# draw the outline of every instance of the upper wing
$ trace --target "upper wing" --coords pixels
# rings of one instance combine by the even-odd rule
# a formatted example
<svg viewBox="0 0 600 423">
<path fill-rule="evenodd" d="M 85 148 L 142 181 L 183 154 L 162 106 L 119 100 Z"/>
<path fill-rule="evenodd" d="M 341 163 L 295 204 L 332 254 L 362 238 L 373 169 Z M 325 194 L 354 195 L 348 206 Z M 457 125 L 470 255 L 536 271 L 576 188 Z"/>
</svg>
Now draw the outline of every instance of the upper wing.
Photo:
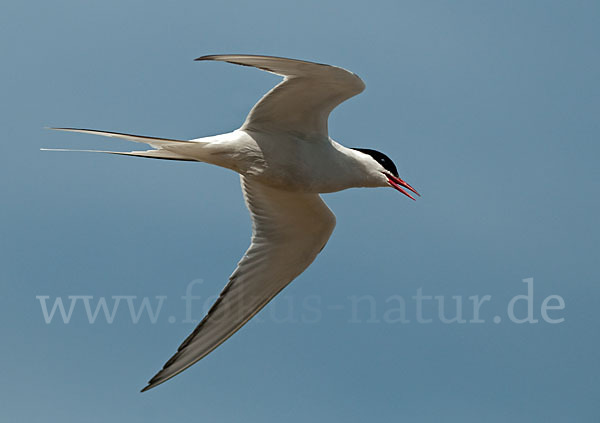
<svg viewBox="0 0 600 423">
<path fill-rule="evenodd" d="M 214 60 L 255 67 L 284 77 L 284 80 L 268 92 L 251 110 L 241 129 L 272 130 L 296 133 L 307 139 L 318 138 L 328 138 L 327 120 L 330 113 L 337 105 L 363 91 L 365 86 L 362 80 L 350 71 L 334 66 L 278 57 L 246 55 L 212 55 L 201 57 L 195 60 Z"/>
<path fill-rule="evenodd" d="M 329 239 L 335 225 L 335 217 L 318 194 L 291 193 L 271 188 L 241 176 L 242 187 L 246 204 L 251 214 L 253 230 L 251 244 L 217 300 L 204 318 L 157 374 L 148 383 L 142 392 L 168 380 L 203 358 L 227 339 L 247 322 L 287 285 L 310 265 Z"/>
</svg>

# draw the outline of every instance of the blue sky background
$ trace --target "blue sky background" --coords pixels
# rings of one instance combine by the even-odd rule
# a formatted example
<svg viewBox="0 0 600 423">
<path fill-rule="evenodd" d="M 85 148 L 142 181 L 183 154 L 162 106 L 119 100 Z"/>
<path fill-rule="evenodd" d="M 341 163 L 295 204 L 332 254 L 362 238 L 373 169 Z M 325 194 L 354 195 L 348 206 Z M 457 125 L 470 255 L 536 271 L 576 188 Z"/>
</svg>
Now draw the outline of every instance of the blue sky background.
<svg viewBox="0 0 600 423">
<path fill-rule="evenodd" d="M 600 415 L 598 375 L 599 222 L 600 3 L 592 1 L 379 1 L 283 2 L 7 1 L 0 12 L 1 80 L 0 230 L 1 420 L 83 422 L 243 421 L 597 422 Z M 235 173 L 206 165 L 95 155 L 39 152 L 39 147 L 134 149 L 139 146 L 95 136 L 50 132 L 43 126 L 72 126 L 177 138 L 193 138 L 237 129 L 254 102 L 279 80 L 275 76 L 228 64 L 192 62 L 199 55 L 235 52 L 286 56 L 329 63 L 350 69 L 362 77 L 368 89 L 333 112 L 329 134 L 344 145 L 379 149 L 394 158 L 402 176 L 424 194 L 415 204 L 391 189 L 353 190 L 324 196 L 339 221 L 333 237 L 316 262 L 246 327 L 200 363 L 158 388 L 143 394 L 138 392 L 195 326 L 184 321 L 183 296 L 191 280 L 204 280 L 194 286 L 194 318 L 201 318 L 201 303 L 219 292 L 249 242 L 250 224 Z M 135 325 L 123 306 L 111 325 L 101 319 L 90 325 L 79 303 L 68 325 L 57 319 L 45 324 L 38 295 L 65 298 L 69 295 L 167 297 L 155 325 L 145 316 Z M 462 296 L 467 320 L 469 295 L 492 295 L 480 312 L 485 323 L 443 324 L 432 306 L 423 310 L 434 322 L 419 325 L 411 299 L 420 287 L 424 295 Z M 514 324 L 505 316 L 509 300 L 527 291 L 522 279 L 534 277 L 534 316 L 539 323 Z M 408 323 L 386 323 L 383 318 L 394 294 L 406 298 Z M 566 321 L 549 325 L 539 315 L 543 299 L 560 294 L 566 306 L 549 314 Z M 374 300 L 375 323 L 363 302 L 353 323 L 350 297 L 366 295 Z M 302 306 L 307 298 L 319 304 L 317 313 Z M 516 314 L 525 315 L 521 301 Z"/>
</svg>

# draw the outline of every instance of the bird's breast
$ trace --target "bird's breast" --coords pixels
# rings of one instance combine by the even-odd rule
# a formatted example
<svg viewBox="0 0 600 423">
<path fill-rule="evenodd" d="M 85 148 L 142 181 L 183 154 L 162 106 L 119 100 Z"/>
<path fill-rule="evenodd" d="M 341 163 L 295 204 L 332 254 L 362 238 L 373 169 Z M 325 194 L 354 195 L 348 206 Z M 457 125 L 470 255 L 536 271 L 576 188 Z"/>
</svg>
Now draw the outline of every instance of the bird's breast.
<svg viewBox="0 0 600 423">
<path fill-rule="evenodd" d="M 287 191 L 300 192 L 323 193 L 339 191 L 357 185 L 347 157 L 328 140 L 308 141 L 292 136 L 236 131 L 240 133 L 237 137 L 219 145 L 215 150 L 215 156 L 220 157 L 215 164 L 232 169 L 243 175 L 257 180 L 263 184 Z"/>
<path fill-rule="evenodd" d="M 276 145 L 272 149 L 264 148 L 262 159 L 263 168 L 259 176 L 263 179 L 263 183 L 288 191 L 319 193 L 335 192 L 354 186 L 352 176 L 339 153 L 327 143 L 314 143 L 303 141 L 297 141 L 293 140 Z"/>
</svg>

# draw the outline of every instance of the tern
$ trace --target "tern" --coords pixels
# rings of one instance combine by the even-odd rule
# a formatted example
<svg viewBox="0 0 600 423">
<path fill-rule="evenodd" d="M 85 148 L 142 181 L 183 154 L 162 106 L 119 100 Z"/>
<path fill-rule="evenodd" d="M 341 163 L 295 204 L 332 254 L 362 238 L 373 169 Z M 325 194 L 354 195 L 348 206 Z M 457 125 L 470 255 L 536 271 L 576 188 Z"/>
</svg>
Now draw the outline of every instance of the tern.
<svg viewBox="0 0 600 423">
<path fill-rule="evenodd" d="M 335 226 L 335 216 L 320 197 L 320 193 L 329 193 L 355 187 L 391 187 L 414 200 L 417 191 L 401 178 L 393 161 L 383 153 L 368 148 L 346 148 L 328 136 L 328 118 L 331 111 L 342 102 L 362 92 L 366 86 L 357 75 L 340 67 L 280 57 L 251 55 L 209 55 L 194 59 L 198 61 L 219 61 L 257 68 L 283 77 L 282 81 L 261 98 L 251 110 L 242 126 L 230 133 L 188 140 L 167 139 L 77 128 L 49 128 L 58 130 L 94 134 L 147 144 L 151 150 L 126 152 L 90 150 L 42 149 L 58 151 L 85 151 L 170 160 L 198 161 L 230 169 L 240 174 L 242 193 L 252 221 L 251 243 L 220 295 L 206 315 L 173 355 L 141 391 L 146 391 L 172 378 L 205 357 L 242 327 L 285 287 L 306 269 L 325 246 Z"/>
</svg>

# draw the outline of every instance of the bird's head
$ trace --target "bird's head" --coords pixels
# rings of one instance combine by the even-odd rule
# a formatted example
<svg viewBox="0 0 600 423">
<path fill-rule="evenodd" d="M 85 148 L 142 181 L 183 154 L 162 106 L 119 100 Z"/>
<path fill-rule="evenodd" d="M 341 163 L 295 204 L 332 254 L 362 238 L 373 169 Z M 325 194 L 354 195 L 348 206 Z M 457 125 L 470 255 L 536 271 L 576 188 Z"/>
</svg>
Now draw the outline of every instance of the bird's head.
<svg viewBox="0 0 600 423">
<path fill-rule="evenodd" d="M 413 196 L 406 191 L 408 190 L 419 196 L 421 195 L 412 187 L 409 184 L 399 177 L 397 169 L 392 160 L 386 155 L 376 150 L 360 148 L 354 148 L 352 149 L 359 152 L 368 157 L 363 157 L 364 161 L 367 165 L 367 169 L 375 181 L 377 181 L 378 186 L 390 186 L 412 199 L 415 200 Z"/>
</svg>

